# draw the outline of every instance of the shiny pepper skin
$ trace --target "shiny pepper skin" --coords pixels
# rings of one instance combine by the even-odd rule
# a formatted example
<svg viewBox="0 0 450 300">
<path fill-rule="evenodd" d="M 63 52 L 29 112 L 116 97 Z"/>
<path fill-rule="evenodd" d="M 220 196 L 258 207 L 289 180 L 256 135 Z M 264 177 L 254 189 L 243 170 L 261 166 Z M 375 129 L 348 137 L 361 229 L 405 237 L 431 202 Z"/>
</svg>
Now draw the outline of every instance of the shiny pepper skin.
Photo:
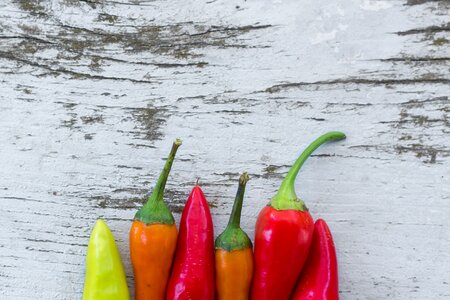
<svg viewBox="0 0 450 300">
<path fill-rule="evenodd" d="M 135 299 L 164 299 L 168 280 L 176 247 L 177 235 L 177 229 L 175 224 L 155 224 L 147 225 L 139 221 L 134 221 L 130 233 L 130 247 L 133 251 L 131 256 L 131 260 L 134 267 L 135 279 Z"/>
<path fill-rule="evenodd" d="M 247 248 L 238 250 L 228 251 L 220 249 L 216 251 L 215 255 L 216 263 L 216 274 L 217 300 L 249 300 L 250 286 L 253 273 L 253 253 L 252 248 Z"/>
<path fill-rule="evenodd" d="M 292 300 L 339 300 L 338 279 L 338 268 L 335 248 L 331 232 L 325 221 L 319 218 L 315 223 L 313 238 L 310 251 L 305 265 L 297 284 Z"/>
<path fill-rule="evenodd" d="M 312 237 L 314 222 L 308 211 L 286 210 L 279 211 L 267 205 L 260 213 L 257 220 L 255 231 L 255 260 L 256 264 L 255 268 L 254 283 L 252 291 L 252 299 L 257 300 L 284 300 L 289 299 L 292 290 L 294 286 L 307 257 Z"/>
<path fill-rule="evenodd" d="M 88 245 L 88 250 L 86 260 L 86 275 L 82 300 L 129 300 L 129 292 L 123 267 L 119 253 L 113 236 L 109 228 L 103 220 L 98 219 L 92 231 Z"/>
<path fill-rule="evenodd" d="M 184 207 L 180 222 L 180 226 L 175 259 L 171 276 L 167 290 L 167 300 L 213 300 L 215 292 L 214 261 L 214 246 L 213 225 L 211 216 L 207 201 L 200 187 L 197 184 L 193 189 Z"/>
</svg>

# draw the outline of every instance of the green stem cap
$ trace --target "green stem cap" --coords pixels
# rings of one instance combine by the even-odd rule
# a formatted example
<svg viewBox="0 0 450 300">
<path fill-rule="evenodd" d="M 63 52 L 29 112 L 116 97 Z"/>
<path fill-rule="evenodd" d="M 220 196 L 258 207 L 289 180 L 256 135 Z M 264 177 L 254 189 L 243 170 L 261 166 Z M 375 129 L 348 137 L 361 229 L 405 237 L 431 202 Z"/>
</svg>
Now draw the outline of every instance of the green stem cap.
<svg viewBox="0 0 450 300">
<path fill-rule="evenodd" d="M 247 234 L 240 228 L 240 224 L 241 214 L 242 207 L 246 184 L 248 182 L 249 178 L 248 174 L 245 172 L 239 177 L 239 185 L 228 224 L 226 228 L 217 238 L 215 244 L 216 249 L 223 249 L 227 251 L 239 250 L 252 247 L 251 241 Z"/>
<path fill-rule="evenodd" d="M 309 156 L 321 145 L 329 141 L 338 141 L 346 138 L 346 136 L 343 132 L 332 131 L 321 136 L 312 142 L 303 152 L 298 158 L 284 179 L 277 194 L 272 198 L 269 204 L 271 206 L 278 210 L 296 210 L 305 211 L 307 209 L 303 201 L 297 197 L 295 190 L 295 180 L 302 166 Z"/>
<path fill-rule="evenodd" d="M 163 169 L 153 190 L 147 201 L 142 208 L 139 209 L 134 218 L 136 220 L 138 220 L 146 224 L 174 224 L 175 222 L 173 216 L 171 212 L 164 202 L 163 199 L 165 187 L 167 180 L 169 174 L 178 148 L 182 143 L 181 139 L 176 139 L 173 144 L 171 151 L 167 159 Z"/>
</svg>

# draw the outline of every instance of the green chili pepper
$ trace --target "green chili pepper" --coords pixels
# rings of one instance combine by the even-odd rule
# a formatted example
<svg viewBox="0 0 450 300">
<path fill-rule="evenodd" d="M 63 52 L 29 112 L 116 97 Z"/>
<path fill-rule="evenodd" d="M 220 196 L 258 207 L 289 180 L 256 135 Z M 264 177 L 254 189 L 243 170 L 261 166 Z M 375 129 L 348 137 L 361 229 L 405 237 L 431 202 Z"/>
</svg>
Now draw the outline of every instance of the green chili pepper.
<svg viewBox="0 0 450 300">
<path fill-rule="evenodd" d="M 117 247 L 113 236 L 109 228 L 103 220 L 98 219 L 92 231 L 88 245 L 88 249 L 86 261 L 86 273 L 83 296 L 82 300 L 129 300 L 129 292 L 123 267 Z"/>
</svg>

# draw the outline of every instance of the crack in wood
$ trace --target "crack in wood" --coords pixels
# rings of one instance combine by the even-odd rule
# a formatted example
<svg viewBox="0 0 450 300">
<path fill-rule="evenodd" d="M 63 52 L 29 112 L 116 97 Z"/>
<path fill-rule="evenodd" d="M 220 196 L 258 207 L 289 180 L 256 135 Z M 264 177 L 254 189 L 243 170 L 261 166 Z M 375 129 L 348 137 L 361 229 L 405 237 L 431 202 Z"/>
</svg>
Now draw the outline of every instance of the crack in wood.
<svg viewBox="0 0 450 300">
<path fill-rule="evenodd" d="M 155 81 L 134 79 L 121 77 L 111 76 L 98 75 L 94 74 L 84 73 L 66 69 L 61 67 L 57 68 L 53 68 L 48 65 L 36 62 L 31 61 L 26 59 L 15 56 L 12 52 L 8 52 L 0 51 L 0 58 L 2 58 L 18 62 L 27 65 L 39 68 L 46 70 L 50 72 L 49 74 L 58 75 L 63 74 L 70 75 L 76 79 L 86 79 L 103 80 L 124 81 L 128 81 L 134 83 L 144 84 L 155 83 Z"/>
<path fill-rule="evenodd" d="M 282 91 L 287 89 L 314 86 L 344 85 L 404 85 L 427 84 L 450 84 L 450 79 L 441 77 L 435 77 L 431 76 L 429 77 L 423 77 L 407 79 L 367 79 L 359 78 L 339 79 L 323 81 L 307 82 L 286 83 L 274 85 L 264 90 L 258 92 L 274 93 Z"/>
<path fill-rule="evenodd" d="M 450 61 L 450 57 L 394 57 L 392 58 L 380 59 L 380 61 L 387 62 L 407 62 L 405 63 L 412 62 L 445 62 Z"/>
<path fill-rule="evenodd" d="M 429 3 L 449 3 L 450 5 L 450 1 L 448 0 L 407 0 L 406 5 L 410 5 L 411 6 L 424 4 Z"/>
<path fill-rule="evenodd" d="M 440 25 L 435 25 L 422 28 L 417 28 L 404 31 L 400 31 L 395 33 L 401 36 L 417 34 L 429 34 L 443 32 L 449 32 L 450 30 L 450 21 L 449 23 Z"/>
</svg>

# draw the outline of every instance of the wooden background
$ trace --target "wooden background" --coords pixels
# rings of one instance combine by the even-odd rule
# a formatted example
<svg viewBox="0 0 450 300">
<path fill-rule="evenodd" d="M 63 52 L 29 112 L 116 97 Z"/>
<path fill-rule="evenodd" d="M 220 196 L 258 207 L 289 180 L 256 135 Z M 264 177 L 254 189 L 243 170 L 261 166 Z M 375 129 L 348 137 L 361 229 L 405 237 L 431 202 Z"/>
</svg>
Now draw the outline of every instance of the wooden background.
<svg viewBox="0 0 450 300">
<path fill-rule="evenodd" d="M 103 216 L 115 234 L 132 291 L 133 287 L 127 238 L 132 217 L 155 182 L 174 138 L 184 139 L 167 186 L 167 199 L 178 221 L 182 207 L 197 177 L 210 203 L 217 235 L 224 227 L 236 191 L 238 174 L 246 169 L 251 175 L 243 211 L 243 228 L 253 237 L 256 214 L 276 191 L 288 169 L 302 149 L 317 136 L 329 130 L 343 130 L 349 139 L 321 147 L 303 168 L 296 185 L 299 194 L 315 217 L 325 217 L 334 233 L 340 268 L 341 299 L 450 299 L 450 137 L 449 101 L 450 89 L 450 2 L 425 0 L 380 1 L 372 0 L 261 0 L 157 1 L 95 0 L 12 1 L 0 1 L 0 299 L 80 299 L 83 287 L 86 247 L 92 226 L 97 218 Z"/>
</svg>

